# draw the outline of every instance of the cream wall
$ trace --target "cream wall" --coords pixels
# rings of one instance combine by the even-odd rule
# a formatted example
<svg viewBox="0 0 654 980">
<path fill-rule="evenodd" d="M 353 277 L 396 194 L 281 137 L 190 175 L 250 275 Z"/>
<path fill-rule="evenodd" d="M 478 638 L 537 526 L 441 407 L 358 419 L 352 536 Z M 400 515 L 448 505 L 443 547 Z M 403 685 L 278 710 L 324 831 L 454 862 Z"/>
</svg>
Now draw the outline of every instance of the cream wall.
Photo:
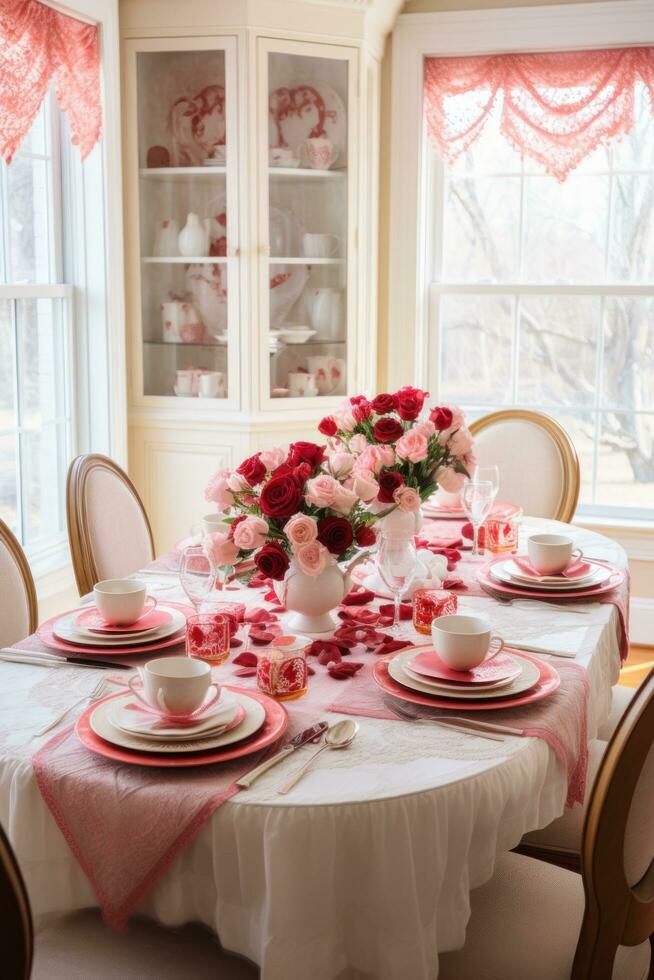
<svg viewBox="0 0 654 980">
<path fill-rule="evenodd" d="M 383 391 L 386 386 L 387 342 L 391 326 L 388 321 L 388 296 L 387 287 L 391 271 L 389 267 L 389 202 L 390 175 L 389 168 L 391 100 L 391 67 L 392 37 L 388 37 L 382 66 L 381 115 L 380 198 L 379 234 L 379 272 L 378 321 L 379 325 L 378 348 L 378 390 Z M 638 553 L 642 555 L 643 547 L 650 553 L 647 560 L 630 560 L 632 579 L 632 595 L 637 597 L 632 607 L 632 631 L 635 642 L 654 645 L 654 536 L 651 526 L 638 544 Z M 543 6 L 554 3 L 584 2 L 590 5 L 596 0 L 409 0 L 404 4 L 403 14 L 449 11 L 478 10 L 512 7 Z M 611 528 L 613 535 L 631 550 L 620 530 Z M 403 330 L 403 324 L 396 324 L 394 329 Z M 633 542 L 633 530 L 628 537 Z"/>
</svg>

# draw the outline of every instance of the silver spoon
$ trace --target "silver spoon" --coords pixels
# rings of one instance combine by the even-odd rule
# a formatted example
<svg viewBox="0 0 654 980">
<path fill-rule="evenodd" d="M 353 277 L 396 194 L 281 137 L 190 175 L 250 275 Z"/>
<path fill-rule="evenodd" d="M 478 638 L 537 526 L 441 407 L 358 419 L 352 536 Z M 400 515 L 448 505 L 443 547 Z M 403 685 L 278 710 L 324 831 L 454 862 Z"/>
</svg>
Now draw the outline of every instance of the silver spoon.
<svg viewBox="0 0 654 980">
<path fill-rule="evenodd" d="M 339 749 L 348 746 L 354 739 L 359 729 L 359 724 L 352 720 L 341 720 L 333 725 L 327 730 L 323 744 L 292 777 L 287 784 L 278 790 L 278 794 L 286 794 L 294 787 L 320 753 L 328 748 Z"/>
</svg>

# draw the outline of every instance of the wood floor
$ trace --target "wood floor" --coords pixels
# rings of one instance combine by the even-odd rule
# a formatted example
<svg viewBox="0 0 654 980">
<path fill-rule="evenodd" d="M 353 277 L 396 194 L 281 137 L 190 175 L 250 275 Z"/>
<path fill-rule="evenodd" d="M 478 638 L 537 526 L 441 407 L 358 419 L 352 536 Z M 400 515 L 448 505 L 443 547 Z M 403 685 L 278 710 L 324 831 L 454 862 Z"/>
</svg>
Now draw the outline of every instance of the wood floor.
<svg viewBox="0 0 654 980">
<path fill-rule="evenodd" d="M 638 687 L 649 671 L 654 665 L 654 647 L 648 646 L 631 646 L 629 655 L 620 675 L 620 684 L 625 686 L 634 688 Z"/>
</svg>

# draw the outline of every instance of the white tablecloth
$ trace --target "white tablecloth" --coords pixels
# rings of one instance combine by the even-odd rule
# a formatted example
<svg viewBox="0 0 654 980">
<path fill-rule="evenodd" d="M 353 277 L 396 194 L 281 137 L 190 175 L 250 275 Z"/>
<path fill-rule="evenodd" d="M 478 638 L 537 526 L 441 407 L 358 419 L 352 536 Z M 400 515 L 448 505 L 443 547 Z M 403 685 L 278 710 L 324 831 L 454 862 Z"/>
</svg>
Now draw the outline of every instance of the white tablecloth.
<svg viewBox="0 0 654 980">
<path fill-rule="evenodd" d="M 299 754 L 220 807 L 139 909 L 167 926 L 198 920 L 215 929 L 224 947 L 247 956 L 261 966 L 263 980 L 435 980 L 439 953 L 462 946 L 469 912 L 469 892 L 491 877 L 497 854 L 516 845 L 525 832 L 542 827 L 564 811 L 566 774 L 551 750 L 539 739 L 508 738 L 504 744 L 473 739 L 432 726 L 361 718 L 359 736 L 347 752 L 327 752 L 289 796 L 276 796 L 276 789 L 303 759 Z M 97 905 L 91 887 L 39 795 L 29 757 L 44 740 L 32 737 L 57 711 L 96 685 L 98 671 L 61 668 L 54 670 L 0 662 L 0 821 L 9 833 L 25 875 L 35 916 L 40 923 L 55 914 Z M 487 612 L 500 634 L 535 642 L 545 633 L 556 633 L 563 646 L 576 650 L 576 661 L 588 669 L 590 684 L 589 737 L 593 737 L 610 710 L 611 687 L 618 679 L 617 613 L 612 605 L 588 604 L 584 615 L 551 608 L 501 605 L 490 598 L 462 597 L 460 609 Z M 592 532 L 573 529 L 575 542 L 588 555 L 626 565 L 626 555 L 616 544 Z M 558 527 L 552 522 L 529 520 L 522 531 Z M 238 599 L 259 604 L 261 595 L 245 589 Z M 173 599 L 174 590 L 159 595 Z"/>
</svg>

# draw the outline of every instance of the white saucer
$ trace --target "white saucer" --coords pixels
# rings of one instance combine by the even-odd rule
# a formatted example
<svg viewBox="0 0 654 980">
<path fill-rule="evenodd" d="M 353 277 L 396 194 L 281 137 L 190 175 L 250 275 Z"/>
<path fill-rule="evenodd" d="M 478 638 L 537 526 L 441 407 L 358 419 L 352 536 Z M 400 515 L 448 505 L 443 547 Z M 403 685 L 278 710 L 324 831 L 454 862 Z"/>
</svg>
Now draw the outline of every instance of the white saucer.
<svg viewBox="0 0 654 980">
<path fill-rule="evenodd" d="M 53 627 L 53 632 L 56 637 L 67 642 L 80 644 L 86 646 L 91 645 L 99 647 L 111 647 L 132 646 L 153 641 L 165 639 L 184 629 L 186 625 L 186 618 L 183 613 L 176 609 L 162 604 L 157 607 L 172 614 L 170 622 L 150 630 L 140 631 L 136 633 L 123 633 L 111 635 L 100 634 L 75 625 L 75 620 L 81 610 L 77 610 L 58 619 Z"/>
<path fill-rule="evenodd" d="M 473 689 L 480 692 L 485 691 L 492 691 L 511 684 L 513 679 L 510 677 L 484 684 L 477 683 L 473 685 L 469 683 L 461 682 L 462 683 L 435 680 L 423 675 L 406 665 L 403 668 L 410 677 L 428 686 L 433 688 L 440 693 L 448 693 L 452 694 L 462 692 L 466 693 Z"/>
<path fill-rule="evenodd" d="M 234 721 L 239 706 L 230 692 L 223 692 L 218 704 L 212 706 L 206 718 L 200 719 L 194 724 L 183 728 L 172 726 L 146 731 L 138 727 L 138 722 L 148 718 L 146 714 L 125 708 L 128 702 L 116 698 L 113 709 L 108 716 L 111 724 L 125 734 L 147 739 L 178 741 L 187 741 L 200 737 L 207 737 Z M 215 688 L 210 688 L 213 695 Z M 131 702 L 136 701 L 132 696 Z"/>
<path fill-rule="evenodd" d="M 535 686 L 540 678 L 540 671 L 537 665 L 516 655 L 510 654 L 514 659 L 522 663 L 522 669 L 521 674 L 499 690 L 473 691 L 475 690 L 450 692 L 449 696 L 457 700 L 480 700 L 499 699 L 515 696 L 524 692 Z M 448 696 L 448 692 L 437 690 L 429 683 L 412 676 L 405 668 L 405 663 L 415 655 L 415 649 L 410 649 L 397 655 L 388 664 L 388 673 L 396 681 L 403 686 L 411 690 L 440 697 Z"/>
<path fill-rule="evenodd" d="M 528 590 L 549 591 L 557 592 L 578 591 L 594 588 L 607 580 L 611 574 L 611 570 L 599 565 L 592 574 L 579 580 L 562 579 L 556 583 L 539 582 L 519 573 L 518 567 L 514 566 L 519 574 L 514 574 L 509 568 L 515 564 L 509 559 L 505 561 L 494 563 L 490 569 L 491 577 L 499 582 Z"/>
</svg>

